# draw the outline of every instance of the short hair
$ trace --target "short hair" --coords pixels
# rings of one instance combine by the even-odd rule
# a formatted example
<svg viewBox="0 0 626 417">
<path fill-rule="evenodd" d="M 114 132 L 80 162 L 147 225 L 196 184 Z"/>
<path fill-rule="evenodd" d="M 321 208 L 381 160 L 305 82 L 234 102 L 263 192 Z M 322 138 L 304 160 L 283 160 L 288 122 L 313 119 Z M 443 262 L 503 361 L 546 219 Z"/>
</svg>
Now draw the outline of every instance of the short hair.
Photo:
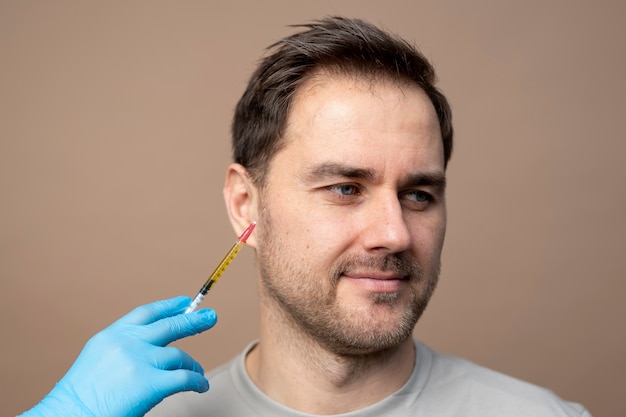
<svg viewBox="0 0 626 417">
<path fill-rule="evenodd" d="M 310 77 L 326 69 L 349 75 L 373 77 L 417 85 L 427 94 L 437 113 L 442 136 L 444 155 L 444 167 L 446 167 L 452 152 L 453 133 L 451 109 L 446 98 L 435 85 L 436 79 L 434 68 L 419 50 L 401 38 L 362 20 L 339 17 L 329 17 L 306 24 L 294 26 L 306 29 L 282 39 L 268 47 L 269 54 L 261 60 L 236 107 L 232 125 L 232 148 L 234 161 L 244 166 L 257 186 L 263 186 L 271 160 L 284 144 L 283 135 L 292 102 L 298 88 Z"/>
</svg>

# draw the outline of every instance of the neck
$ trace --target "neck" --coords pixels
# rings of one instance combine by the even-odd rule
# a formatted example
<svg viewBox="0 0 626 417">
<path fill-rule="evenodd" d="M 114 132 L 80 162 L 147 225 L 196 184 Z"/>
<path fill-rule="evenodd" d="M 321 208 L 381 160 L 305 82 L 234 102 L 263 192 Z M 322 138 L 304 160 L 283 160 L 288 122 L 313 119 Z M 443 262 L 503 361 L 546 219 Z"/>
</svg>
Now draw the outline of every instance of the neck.
<svg viewBox="0 0 626 417">
<path fill-rule="evenodd" d="M 315 414 L 340 414 L 365 407 L 383 399 L 399 389 L 409 378 L 415 365 L 415 355 L 413 342 L 410 338 L 397 346 L 385 350 L 363 354 L 343 354 L 337 353 L 321 345 L 295 325 L 284 315 L 269 307 L 270 302 L 261 303 L 261 313 L 260 342 L 250 353 L 246 359 L 246 368 L 253 382 L 272 399 L 295 410 Z"/>
</svg>

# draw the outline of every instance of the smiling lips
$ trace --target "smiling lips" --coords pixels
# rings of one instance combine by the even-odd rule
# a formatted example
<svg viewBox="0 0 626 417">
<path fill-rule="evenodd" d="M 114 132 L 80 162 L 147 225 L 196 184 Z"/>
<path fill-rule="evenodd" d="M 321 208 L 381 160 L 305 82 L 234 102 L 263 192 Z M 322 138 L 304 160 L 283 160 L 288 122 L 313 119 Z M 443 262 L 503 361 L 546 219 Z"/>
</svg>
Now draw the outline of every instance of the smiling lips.
<svg viewBox="0 0 626 417">
<path fill-rule="evenodd" d="M 342 278 L 366 290 L 373 292 L 395 292 L 400 290 L 405 284 L 407 280 L 405 276 L 393 272 L 375 271 L 363 271 L 361 272 L 353 272 L 345 273 Z"/>
</svg>

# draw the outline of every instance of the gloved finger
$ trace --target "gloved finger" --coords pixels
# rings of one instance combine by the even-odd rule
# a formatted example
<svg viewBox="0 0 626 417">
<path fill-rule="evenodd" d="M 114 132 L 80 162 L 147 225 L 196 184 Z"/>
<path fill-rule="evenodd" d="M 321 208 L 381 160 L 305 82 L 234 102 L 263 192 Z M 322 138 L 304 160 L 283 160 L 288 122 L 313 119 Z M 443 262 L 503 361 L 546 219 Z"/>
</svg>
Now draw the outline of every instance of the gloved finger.
<svg viewBox="0 0 626 417">
<path fill-rule="evenodd" d="M 206 392 L 209 388 L 209 382 L 204 376 L 196 372 L 180 369 L 179 370 L 167 371 L 161 375 L 164 375 L 151 383 L 164 397 L 183 391 L 187 391 Z"/>
<path fill-rule="evenodd" d="M 158 346 L 165 346 L 174 341 L 197 334 L 209 329 L 215 325 L 217 318 L 215 311 L 211 309 L 202 309 L 195 312 L 168 317 L 151 324 L 142 330 L 142 337 L 147 341 Z"/>
<path fill-rule="evenodd" d="M 199 373 L 200 375 L 204 375 L 204 368 L 187 353 L 180 349 L 175 347 L 167 347 L 165 348 L 158 348 L 157 350 L 153 355 L 153 363 L 156 368 L 164 370 L 172 370 L 183 369 Z"/>
<path fill-rule="evenodd" d="M 143 305 L 136 308 L 118 320 L 117 323 L 128 324 L 144 325 L 156 322 L 156 321 L 182 313 L 188 307 L 191 302 L 190 298 L 186 296 L 180 296 Z"/>
</svg>

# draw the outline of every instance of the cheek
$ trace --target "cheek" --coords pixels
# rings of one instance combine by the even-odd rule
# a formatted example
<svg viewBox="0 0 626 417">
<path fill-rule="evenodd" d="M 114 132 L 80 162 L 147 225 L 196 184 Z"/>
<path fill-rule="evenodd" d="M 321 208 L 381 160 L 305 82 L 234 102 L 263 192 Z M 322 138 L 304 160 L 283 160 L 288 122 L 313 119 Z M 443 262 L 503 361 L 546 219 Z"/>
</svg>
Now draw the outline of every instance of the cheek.
<svg viewBox="0 0 626 417">
<path fill-rule="evenodd" d="M 349 246 L 346 241 L 346 236 L 342 231 L 335 228 L 329 220 L 319 219 L 311 216 L 305 218 L 297 235 L 291 238 L 293 247 L 297 247 L 301 251 L 302 257 L 308 263 L 315 263 L 323 267 L 328 267 Z"/>
<path fill-rule="evenodd" d="M 445 238 L 446 224 L 445 219 L 442 220 L 433 222 L 427 226 L 422 225 L 416 227 L 413 236 L 414 247 L 417 254 L 418 259 L 439 260 L 442 251 Z"/>
<path fill-rule="evenodd" d="M 282 238 L 287 244 L 296 245 L 301 249 L 319 252 L 328 251 L 335 247 L 348 237 L 349 233 L 350 219 L 345 216 L 340 216 L 317 201 L 315 196 L 301 190 L 287 190 L 286 186 L 279 191 L 267 196 L 267 211 L 271 212 L 273 234 Z"/>
</svg>

